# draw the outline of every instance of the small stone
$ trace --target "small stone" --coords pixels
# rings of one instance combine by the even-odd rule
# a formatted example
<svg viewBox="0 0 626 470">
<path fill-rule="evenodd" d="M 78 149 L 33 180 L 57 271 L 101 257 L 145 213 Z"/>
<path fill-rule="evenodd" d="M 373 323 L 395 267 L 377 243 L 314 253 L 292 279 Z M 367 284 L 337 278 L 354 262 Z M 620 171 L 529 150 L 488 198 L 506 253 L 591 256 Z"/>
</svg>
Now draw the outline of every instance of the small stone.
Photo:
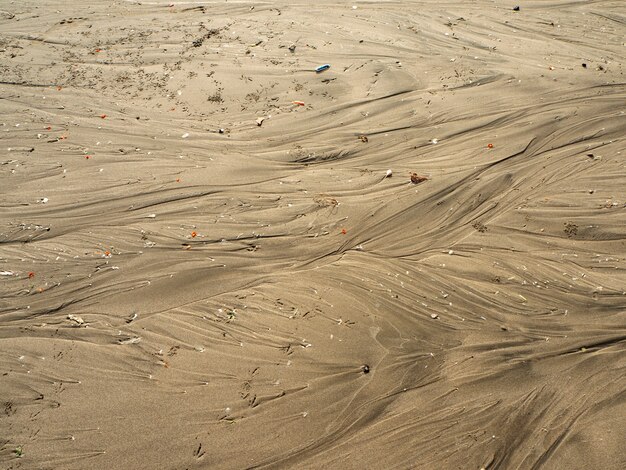
<svg viewBox="0 0 626 470">
<path fill-rule="evenodd" d="M 420 183 L 428 180 L 428 178 L 424 176 L 419 175 L 416 173 L 412 173 L 410 177 L 411 182 L 414 184 L 418 184 Z"/>
<path fill-rule="evenodd" d="M 436 319 L 440 316 L 436 313 L 432 313 L 431 315 L 430 313 L 430 317 L 433 319 Z"/>
</svg>

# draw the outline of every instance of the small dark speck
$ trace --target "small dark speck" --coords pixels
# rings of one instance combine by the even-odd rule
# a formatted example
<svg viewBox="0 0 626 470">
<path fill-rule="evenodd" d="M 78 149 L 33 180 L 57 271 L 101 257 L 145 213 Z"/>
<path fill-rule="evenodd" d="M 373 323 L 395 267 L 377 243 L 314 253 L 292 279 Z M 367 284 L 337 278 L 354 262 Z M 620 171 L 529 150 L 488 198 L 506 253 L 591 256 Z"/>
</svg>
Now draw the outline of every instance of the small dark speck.
<svg viewBox="0 0 626 470">
<path fill-rule="evenodd" d="M 363 365 L 361 369 L 364 374 L 368 374 L 370 371 L 370 367 L 367 365 Z"/>
</svg>

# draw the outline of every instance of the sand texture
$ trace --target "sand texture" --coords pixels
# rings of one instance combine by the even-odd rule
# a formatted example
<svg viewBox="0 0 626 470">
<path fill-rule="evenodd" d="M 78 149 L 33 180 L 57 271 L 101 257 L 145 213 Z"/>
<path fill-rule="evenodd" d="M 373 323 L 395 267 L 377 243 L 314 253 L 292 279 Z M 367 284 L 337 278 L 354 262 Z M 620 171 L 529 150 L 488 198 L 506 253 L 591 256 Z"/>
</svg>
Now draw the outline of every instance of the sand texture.
<svg viewBox="0 0 626 470">
<path fill-rule="evenodd" d="M 620 0 L 292 2 L 172 2 L 1 0 L 0 11 L 0 469 L 203 469 L 289 468 L 306 469 L 626 469 L 626 2 Z"/>
</svg>

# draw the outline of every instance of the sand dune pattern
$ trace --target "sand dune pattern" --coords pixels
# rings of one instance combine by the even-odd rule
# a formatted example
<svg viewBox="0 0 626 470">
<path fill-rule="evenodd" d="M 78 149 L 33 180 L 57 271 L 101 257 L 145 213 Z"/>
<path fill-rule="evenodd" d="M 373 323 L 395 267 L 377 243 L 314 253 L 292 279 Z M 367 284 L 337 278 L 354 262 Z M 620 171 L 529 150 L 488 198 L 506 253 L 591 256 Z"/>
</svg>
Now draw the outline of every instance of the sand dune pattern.
<svg viewBox="0 0 626 470">
<path fill-rule="evenodd" d="M 519 2 L 466 1 L 274 2 L 71 2 L 28 0 L 0 3 L 0 397 L 0 467 L 9 469 L 214 468 L 618 469 L 626 467 L 626 353 L 626 78 L 624 74 L 626 6 L 621 0 Z"/>
</svg>

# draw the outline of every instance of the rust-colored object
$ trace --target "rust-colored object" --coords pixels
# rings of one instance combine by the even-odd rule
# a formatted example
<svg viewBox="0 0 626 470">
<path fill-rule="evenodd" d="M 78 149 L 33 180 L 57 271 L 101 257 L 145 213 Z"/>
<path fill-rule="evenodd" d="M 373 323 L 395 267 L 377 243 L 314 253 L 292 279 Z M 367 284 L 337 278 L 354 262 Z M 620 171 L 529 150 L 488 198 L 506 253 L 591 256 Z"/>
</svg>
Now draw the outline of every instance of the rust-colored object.
<svg viewBox="0 0 626 470">
<path fill-rule="evenodd" d="M 413 184 L 418 184 L 420 183 L 428 180 L 428 177 L 420 175 L 417 174 L 417 173 L 413 173 L 410 175 L 410 179 Z"/>
<path fill-rule="evenodd" d="M 28 278 L 31 279 L 35 277 L 35 273 L 33 272 L 29 272 L 28 274 Z"/>
<path fill-rule="evenodd" d="M 194 238 L 197 236 L 197 232 L 196 231 L 192 231 L 191 233 L 191 237 Z"/>
<path fill-rule="evenodd" d="M 486 146 L 490 149 L 493 149 L 494 147 L 495 146 L 491 143 L 490 143 Z"/>
<path fill-rule="evenodd" d="M 341 233 L 345 235 L 346 233 L 347 235 L 347 231 L 344 227 L 341 231 Z"/>
</svg>

